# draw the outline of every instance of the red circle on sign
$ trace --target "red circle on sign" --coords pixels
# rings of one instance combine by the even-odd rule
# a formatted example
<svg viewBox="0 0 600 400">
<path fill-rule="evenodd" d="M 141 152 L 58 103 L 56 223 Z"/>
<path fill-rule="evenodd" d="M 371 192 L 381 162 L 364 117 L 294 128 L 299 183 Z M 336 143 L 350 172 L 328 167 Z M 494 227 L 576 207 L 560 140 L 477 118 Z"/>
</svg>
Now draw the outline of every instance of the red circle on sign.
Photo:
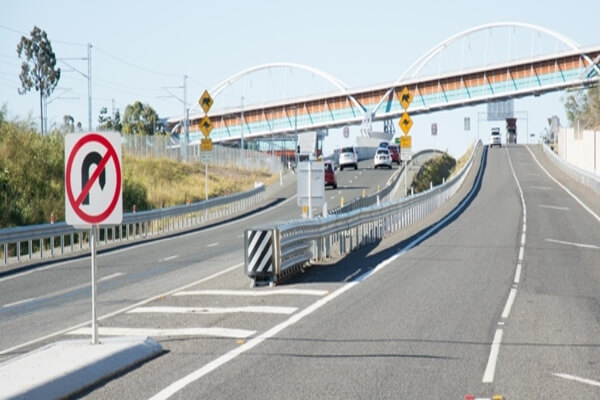
<svg viewBox="0 0 600 400">
<path fill-rule="evenodd" d="M 71 151 L 67 163 L 65 175 L 66 185 L 66 189 L 68 200 L 77 216 L 85 222 L 92 224 L 97 224 L 102 222 L 112 214 L 120 197 L 121 187 L 121 169 L 118 157 L 115 150 L 112 146 L 109 140 L 97 133 L 92 133 L 85 136 L 77 142 Z M 82 146 L 90 142 L 97 142 L 106 147 L 107 151 L 103 158 L 102 164 L 107 157 L 113 160 L 117 173 L 115 193 L 107 209 L 98 215 L 92 215 L 87 213 L 80 209 L 74 196 L 71 184 L 71 172 L 75 156 Z"/>
</svg>

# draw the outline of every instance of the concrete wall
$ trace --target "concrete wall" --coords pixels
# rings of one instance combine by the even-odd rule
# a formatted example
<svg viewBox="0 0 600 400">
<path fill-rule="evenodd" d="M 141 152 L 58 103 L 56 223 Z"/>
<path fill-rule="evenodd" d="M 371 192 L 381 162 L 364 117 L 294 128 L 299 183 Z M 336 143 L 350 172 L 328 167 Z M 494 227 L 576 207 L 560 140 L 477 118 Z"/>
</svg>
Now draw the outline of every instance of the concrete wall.
<svg viewBox="0 0 600 400">
<path fill-rule="evenodd" d="M 562 159 L 575 166 L 589 172 L 600 175 L 600 131 L 595 131 L 579 130 L 571 128 L 566 128 L 560 127 L 558 134 L 558 154 Z"/>
</svg>

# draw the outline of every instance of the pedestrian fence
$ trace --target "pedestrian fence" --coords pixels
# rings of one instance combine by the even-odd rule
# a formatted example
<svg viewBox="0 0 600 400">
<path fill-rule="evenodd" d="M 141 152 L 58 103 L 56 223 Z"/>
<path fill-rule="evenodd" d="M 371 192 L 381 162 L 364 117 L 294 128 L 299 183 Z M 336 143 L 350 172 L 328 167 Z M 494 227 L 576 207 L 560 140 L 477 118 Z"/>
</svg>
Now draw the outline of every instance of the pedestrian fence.
<svg viewBox="0 0 600 400">
<path fill-rule="evenodd" d="M 201 151 L 199 142 L 187 143 L 173 137 L 161 135 L 156 136 L 140 135 L 123 135 L 122 145 L 123 153 L 141 157 L 166 158 L 177 161 L 189 161 L 200 162 L 215 166 L 227 166 L 253 170 L 260 169 L 265 169 L 276 173 L 283 169 L 285 164 L 281 157 L 267 152 L 261 152 L 249 149 L 234 148 L 214 143 L 211 151 Z"/>
<path fill-rule="evenodd" d="M 265 188 L 264 184 L 259 183 L 251 190 L 179 206 L 123 214 L 123 220 L 120 225 L 110 226 L 100 226 L 96 236 L 99 247 L 159 236 L 202 225 L 215 220 L 242 212 L 262 201 Z M 42 260 L 66 255 L 89 249 L 90 229 L 78 229 L 63 222 L 0 229 L 0 265 L 18 265 L 35 260 Z"/>
<path fill-rule="evenodd" d="M 468 161 L 463 167 L 460 172 L 447 181 L 427 191 L 392 201 L 380 201 L 368 206 L 337 214 L 331 214 L 310 219 L 297 220 L 263 225 L 248 229 L 244 232 L 245 272 L 250 279 L 252 285 L 274 285 L 284 277 L 300 270 L 310 262 L 324 259 L 336 255 L 343 256 L 362 246 L 376 241 L 422 219 L 443 205 L 460 187 L 471 168 L 476 155 L 484 147 L 480 140 L 473 150 Z"/>
</svg>

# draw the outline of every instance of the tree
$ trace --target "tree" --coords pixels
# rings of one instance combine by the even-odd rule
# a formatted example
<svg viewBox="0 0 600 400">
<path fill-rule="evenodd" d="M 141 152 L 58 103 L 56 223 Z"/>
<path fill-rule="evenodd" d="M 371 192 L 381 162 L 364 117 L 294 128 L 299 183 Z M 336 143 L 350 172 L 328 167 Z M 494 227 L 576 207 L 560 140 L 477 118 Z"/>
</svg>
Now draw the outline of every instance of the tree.
<svg viewBox="0 0 600 400">
<path fill-rule="evenodd" d="M 100 112 L 98 119 L 99 124 L 97 129 L 107 131 L 111 130 L 121 132 L 122 126 L 120 119 L 120 114 L 118 109 L 113 116 L 109 116 L 108 112 L 106 107 L 103 107 Z"/>
<path fill-rule="evenodd" d="M 139 101 L 137 101 L 132 105 L 127 105 L 123 117 L 122 128 L 122 132 L 128 134 L 153 135 L 155 131 L 155 128 L 158 122 L 158 115 L 149 104 L 143 104 Z"/>
<path fill-rule="evenodd" d="M 586 92 L 579 91 L 572 95 L 568 96 L 564 104 L 567 118 L 572 126 L 576 126 L 578 122 L 583 129 L 598 129 L 600 126 L 600 86 L 590 87 Z"/>
<path fill-rule="evenodd" d="M 70 115 L 64 115 L 63 118 L 63 130 L 67 133 L 73 133 L 75 130 L 75 123 L 74 118 Z"/>
<path fill-rule="evenodd" d="M 41 133 L 43 134 L 44 119 L 43 112 L 43 98 L 50 96 L 53 91 L 60 80 L 61 72 L 60 68 L 56 68 L 56 58 L 49 40 L 45 31 L 40 30 L 37 26 L 34 26 L 30 38 L 23 36 L 17 46 L 17 52 L 20 58 L 24 58 L 21 67 L 20 77 L 22 88 L 18 89 L 19 94 L 23 95 L 33 88 L 40 93 L 40 103 Z"/>
</svg>

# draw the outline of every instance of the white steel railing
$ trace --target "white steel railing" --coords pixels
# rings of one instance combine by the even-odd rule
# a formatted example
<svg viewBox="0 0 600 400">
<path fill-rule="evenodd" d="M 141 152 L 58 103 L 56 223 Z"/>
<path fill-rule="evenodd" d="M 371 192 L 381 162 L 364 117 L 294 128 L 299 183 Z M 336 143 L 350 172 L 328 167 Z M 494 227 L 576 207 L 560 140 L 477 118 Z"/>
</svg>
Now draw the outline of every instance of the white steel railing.
<svg viewBox="0 0 600 400">
<path fill-rule="evenodd" d="M 106 245 L 158 236 L 201 225 L 207 222 L 244 211 L 262 201 L 265 185 L 261 183 L 254 188 L 247 191 L 194 203 L 166 208 L 123 214 L 123 220 L 120 225 L 99 227 L 99 233 L 96 237 L 99 245 Z M 89 230 L 84 230 L 73 227 L 63 222 L 56 223 L 0 229 L 0 265 L 17 265 L 34 260 L 42 260 L 47 258 L 65 255 L 89 248 Z"/>
<path fill-rule="evenodd" d="M 480 140 L 473 150 L 469 159 L 460 172 L 446 182 L 427 191 L 411 196 L 350 211 L 346 213 L 260 226 L 245 231 L 245 271 L 253 284 L 262 283 L 274 284 L 281 278 L 298 270 L 312 260 L 318 260 L 331 257 L 334 252 L 342 256 L 365 244 L 371 243 L 420 220 L 437 209 L 456 193 L 470 170 L 476 155 L 483 147 Z"/>
</svg>

